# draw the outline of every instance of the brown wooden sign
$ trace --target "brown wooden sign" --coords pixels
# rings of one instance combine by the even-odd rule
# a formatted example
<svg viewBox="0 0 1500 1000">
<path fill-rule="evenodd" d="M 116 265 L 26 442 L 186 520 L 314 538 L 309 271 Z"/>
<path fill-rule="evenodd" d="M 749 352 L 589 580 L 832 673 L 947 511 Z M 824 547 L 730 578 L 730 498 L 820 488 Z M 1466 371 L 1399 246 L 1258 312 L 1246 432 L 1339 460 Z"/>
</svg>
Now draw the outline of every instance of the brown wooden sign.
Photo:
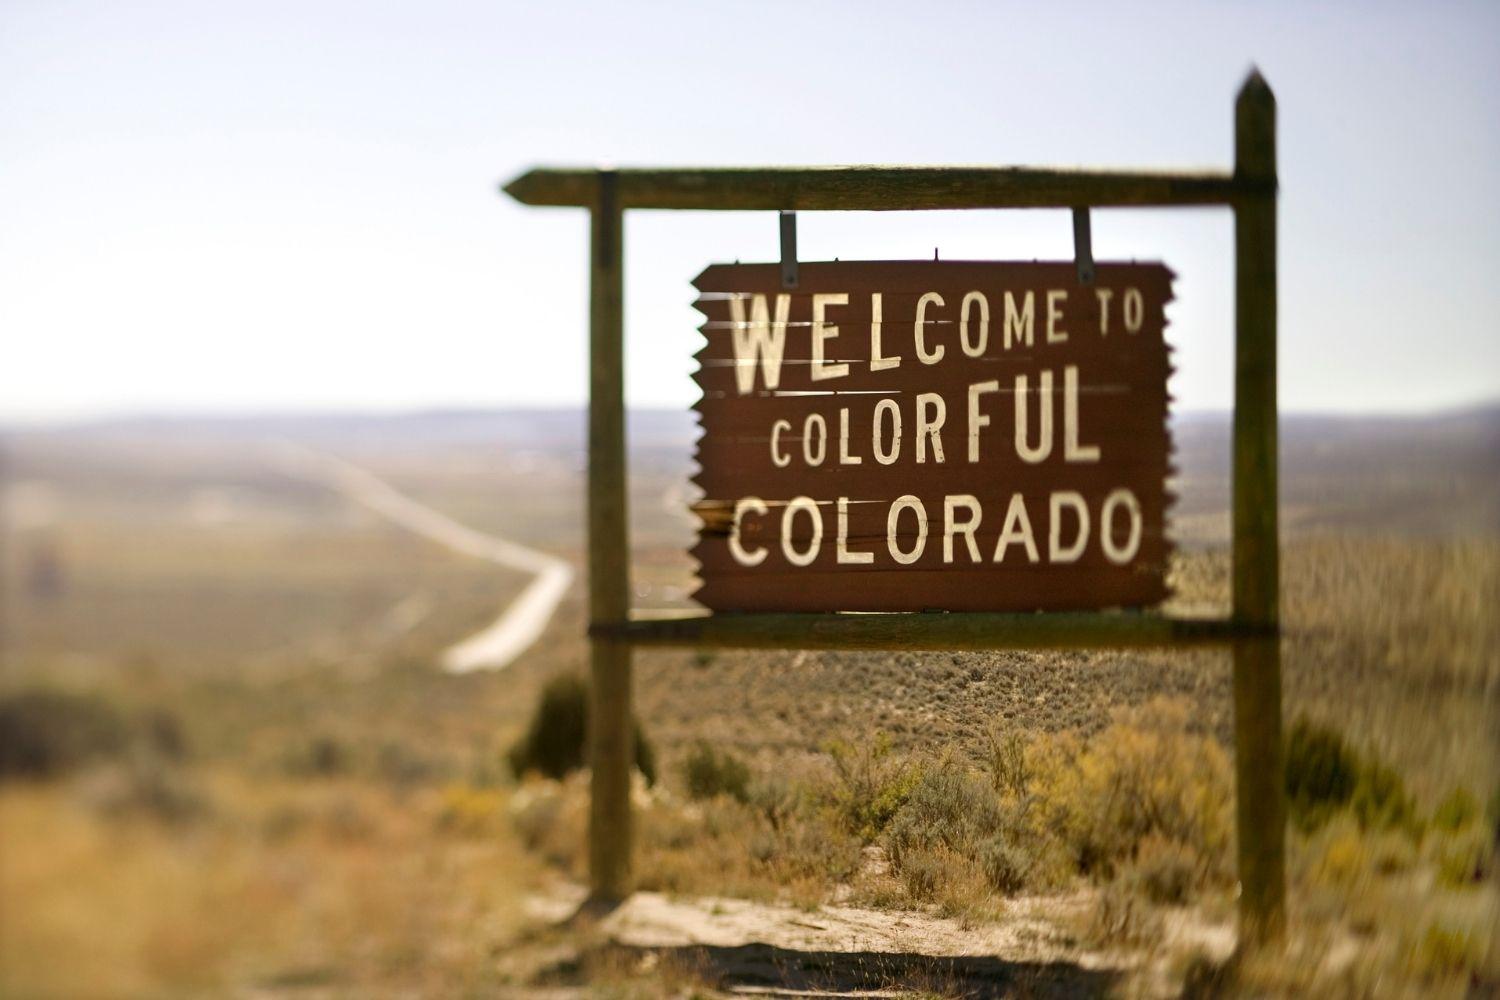
<svg viewBox="0 0 1500 1000">
<path fill-rule="evenodd" d="M 1173 274 L 1161 264 L 1099 264 L 1092 284 L 1080 284 L 1074 263 L 928 262 L 802 263 L 798 288 L 784 289 L 778 264 L 713 265 L 695 279 L 707 345 L 698 355 L 702 438 L 698 444 L 700 540 L 692 551 L 701 566 L 700 603 L 723 611 L 1071 610 L 1152 605 L 1163 600 L 1170 545 L 1164 533 L 1170 446 L 1167 424 L 1168 351 L 1163 334 Z"/>
</svg>

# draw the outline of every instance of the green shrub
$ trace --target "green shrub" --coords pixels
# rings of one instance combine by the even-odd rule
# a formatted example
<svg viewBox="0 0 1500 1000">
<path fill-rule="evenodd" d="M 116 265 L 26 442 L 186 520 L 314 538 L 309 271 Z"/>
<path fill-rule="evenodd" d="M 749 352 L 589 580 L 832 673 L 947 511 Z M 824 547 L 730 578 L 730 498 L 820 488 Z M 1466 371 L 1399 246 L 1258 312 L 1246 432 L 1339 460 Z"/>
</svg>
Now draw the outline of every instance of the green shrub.
<svg viewBox="0 0 1500 1000">
<path fill-rule="evenodd" d="M 800 813 L 806 812 L 809 798 L 803 786 L 790 784 L 778 775 L 767 775 L 752 783 L 748 789 L 747 804 L 762 817 L 773 831 L 779 831 Z"/>
<path fill-rule="evenodd" d="M 1479 805 L 1471 793 L 1464 787 L 1455 787 L 1438 805 L 1434 811 L 1431 822 L 1433 828 L 1446 832 L 1457 832 L 1473 824 L 1479 817 Z"/>
<path fill-rule="evenodd" d="M 1316 841 L 1318 853 L 1312 869 L 1323 882 L 1349 887 L 1365 877 L 1371 866 L 1370 851 L 1367 838 L 1346 815 L 1327 825 Z"/>
<path fill-rule="evenodd" d="M 346 743 L 337 737 L 325 734 L 319 734 L 291 744 L 281 755 L 281 768 L 290 775 L 305 778 L 329 778 L 347 774 L 352 768 L 353 756 Z"/>
<path fill-rule="evenodd" d="M 43 779 L 56 776 L 93 759 L 120 755 L 129 746 L 131 734 L 124 718 L 112 704 L 98 696 L 32 688 L 0 699 L 0 779 Z"/>
<path fill-rule="evenodd" d="M 962 854 L 974 854 L 980 844 L 1001 831 L 1002 820 L 999 805 L 990 788 L 953 762 L 944 761 L 922 772 L 911 788 L 904 802 L 889 823 L 885 840 L 892 867 L 899 870 L 909 853 L 932 850 L 940 846 Z"/>
<path fill-rule="evenodd" d="M 512 771 L 518 778 L 530 770 L 557 779 L 583 766 L 587 735 L 588 701 L 587 686 L 580 677 L 570 674 L 555 678 L 545 686 L 526 733 L 511 749 L 508 756 Z"/>
<path fill-rule="evenodd" d="M 1417 859 L 1417 849 L 1413 839 L 1400 833 L 1385 832 L 1376 834 L 1370 838 L 1372 842 L 1368 853 L 1371 869 L 1382 876 L 1390 876 L 1411 870 Z"/>
<path fill-rule="evenodd" d="M 985 731 L 986 763 L 994 789 L 998 793 L 1007 794 L 1016 799 L 1024 799 L 1029 790 L 1030 774 L 1026 759 L 1026 742 L 1023 736 L 1012 728 L 996 722 Z"/>
<path fill-rule="evenodd" d="M 1013 837 L 1003 834 L 998 834 L 980 846 L 979 860 L 988 884 L 1000 893 L 1011 894 L 1018 892 L 1025 887 L 1032 865 L 1031 855 Z"/>
<path fill-rule="evenodd" d="M 903 887 L 912 899 L 923 901 L 931 900 L 949 877 L 948 866 L 943 858 L 933 851 L 914 849 L 905 853 L 901 866 L 893 868 Z"/>
<path fill-rule="evenodd" d="M 1439 883 L 1450 888 L 1469 888 L 1482 883 L 1487 877 L 1493 866 L 1493 849 L 1486 832 L 1473 829 L 1445 839 L 1437 849 L 1436 862 L 1436 876 Z"/>
<path fill-rule="evenodd" d="M 545 686 L 526 732 L 508 751 L 507 760 L 513 774 L 518 778 L 529 772 L 536 772 L 556 780 L 584 766 L 588 734 L 589 698 L 588 686 L 580 676 L 569 674 L 555 678 Z M 636 719 L 634 723 L 635 762 L 648 784 L 654 784 L 656 776 L 655 753 Z"/>
<path fill-rule="evenodd" d="M 1379 761 L 1367 760 L 1360 769 L 1360 775 L 1350 802 L 1351 809 L 1363 829 L 1411 828 L 1416 822 L 1415 806 L 1399 774 L 1391 768 Z"/>
<path fill-rule="evenodd" d="M 920 775 L 920 769 L 906 762 L 898 762 L 891 755 L 892 745 L 888 735 L 878 731 L 870 742 L 856 746 L 840 742 L 831 743 L 828 748 L 835 772 L 835 781 L 829 793 L 832 807 L 850 833 L 868 843 L 881 833 L 903 804 Z"/>
<path fill-rule="evenodd" d="M 690 798 L 700 800 L 726 795 L 742 803 L 749 801 L 750 770 L 744 763 L 728 751 L 719 752 L 706 742 L 699 742 L 683 762 L 683 775 Z"/>
<path fill-rule="evenodd" d="M 441 807 L 436 818 L 437 827 L 460 836 L 475 837 L 491 834 L 504 814 L 504 800 L 499 792 L 493 789 L 478 787 L 463 783 L 453 783 L 443 790 Z"/>
<path fill-rule="evenodd" d="M 640 723 L 639 719 L 632 719 L 635 765 L 648 787 L 654 786 L 658 775 L 656 752 L 653 744 L 648 740 Z"/>
<path fill-rule="evenodd" d="M 1178 905 L 1185 903 L 1198 879 L 1196 855 L 1192 848 L 1186 845 L 1157 837 L 1148 837 L 1142 842 L 1136 858 L 1129 868 L 1129 878 L 1145 897 L 1156 903 Z"/>
<path fill-rule="evenodd" d="M 1025 885 L 1033 865 L 1031 853 L 1025 848 L 1018 818 L 1011 816 L 985 781 L 948 759 L 922 772 L 885 831 L 885 844 L 892 871 L 915 899 L 930 899 L 935 891 L 950 888 L 944 882 L 964 878 L 971 872 L 981 873 L 988 888 L 1004 893 L 1015 893 Z"/>
<path fill-rule="evenodd" d="M 1468 930 L 1456 928 L 1434 922 L 1428 926 L 1424 935 L 1417 944 L 1413 958 L 1418 971 L 1429 976 L 1447 976 L 1471 971 L 1477 968 L 1483 960 L 1484 944 L 1480 936 Z"/>
<path fill-rule="evenodd" d="M 777 830 L 773 831 L 771 853 L 765 862 L 779 884 L 783 885 L 798 879 L 825 880 L 834 884 L 847 884 L 858 871 L 862 861 L 861 844 L 858 839 L 829 823 L 825 817 L 795 814 Z"/>
<path fill-rule="evenodd" d="M 1341 734 L 1330 728 L 1299 717 L 1290 732 L 1285 745 L 1285 782 L 1290 816 L 1306 830 L 1322 825 L 1335 810 L 1349 803 L 1360 777 L 1360 762 Z"/>
<path fill-rule="evenodd" d="M 1336 810 L 1348 806 L 1363 829 L 1416 828 L 1419 824 L 1414 803 L 1399 773 L 1375 757 L 1358 755 L 1336 730 L 1299 718 L 1286 742 L 1285 773 L 1290 817 L 1306 830 L 1323 825 Z"/>
<path fill-rule="evenodd" d="M 1036 740 L 1031 811 L 1033 830 L 1064 845 L 1073 871 L 1106 882 L 1135 859 L 1144 840 L 1153 836 L 1185 845 L 1193 851 L 1201 878 L 1227 877 L 1232 836 L 1231 808 L 1233 787 L 1228 756 L 1212 738 L 1194 732 L 1187 704 L 1159 698 L 1136 708 L 1119 710 L 1111 726 L 1084 742 L 1067 735 Z"/>
</svg>

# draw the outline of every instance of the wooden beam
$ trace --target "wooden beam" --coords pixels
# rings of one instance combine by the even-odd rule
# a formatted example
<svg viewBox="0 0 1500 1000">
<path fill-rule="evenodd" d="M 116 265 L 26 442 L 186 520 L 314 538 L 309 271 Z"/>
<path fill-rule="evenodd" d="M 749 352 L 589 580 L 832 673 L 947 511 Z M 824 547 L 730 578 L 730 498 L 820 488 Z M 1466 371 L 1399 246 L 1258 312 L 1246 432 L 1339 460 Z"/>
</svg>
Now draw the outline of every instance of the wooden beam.
<svg viewBox="0 0 1500 1000">
<path fill-rule="evenodd" d="M 588 478 L 589 605 L 592 617 L 625 617 L 629 606 L 629 559 L 627 529 L 627 483 L 623 365 L 623 214 L 608 176 L 596 188 L 591 210 L 590 279 L 590 390 L 588 428 L 589 473 Z M 590 732 L 591 789 L 589 835 L 590 882 L 596 900 L 621 900 L 629 887 L 632 834 L 630 803 L 630 772 L 634 756 L 632 717 L 631 649 L 626 641 L 602 636 L 591 641 Z"/>
<path fill-rule="evenodd" d="M 1236 619 L 1274 630 L 1279 618 L 1277 331 L 1277 224 L 1275 195 L 1270 193 L 1241 201 L 1235 208 L 1236 272 L 1235 403 L 1233 434 L 1233 614 Z M 1280 644 L 1273 638 L 1237 642 L 1234 648 L 1234 698 L 1236 753 L 1237 843 L 1242 941 L 1253 945 L 1279 940 L 1285 926 L 1285 801 L 1283 767 Z M 1251 72 L 1236 101 L 1236 175 L 1273 189 L 1276 176 L 1275 98 L 1259 73 Z"/>
<path fill-rule="evenodd" d="M 628 169 L 610 173 L 622 209 L 750 210 L 898 210 L 1230 205 L 1247 196 L 1264 196 L 1275 180 L 1219 172 L 1100 171 L 1004 167 L 837 166 L 802 168 L 722 168 Z M 504 192 L 526 205 L 586 207 L 594 203 L 601 173 L 594 169 L 534 168 L 503 186 Z"/>
<path fill-rule="evenodd" d="M 621 639 L 638 646 L 868 650 L 935 650 L 1068 649 L 1229 644 L 1239 638 L 1264 634 L 1264 630 L 1219 618 L 1177 618 L 1141 613 L 1064 613 L 1034 614 L 968 612 L 840 614 L 782 613 L 687 615 L 595 623 L 590 630 L 591 637 Z"/>
</svg>

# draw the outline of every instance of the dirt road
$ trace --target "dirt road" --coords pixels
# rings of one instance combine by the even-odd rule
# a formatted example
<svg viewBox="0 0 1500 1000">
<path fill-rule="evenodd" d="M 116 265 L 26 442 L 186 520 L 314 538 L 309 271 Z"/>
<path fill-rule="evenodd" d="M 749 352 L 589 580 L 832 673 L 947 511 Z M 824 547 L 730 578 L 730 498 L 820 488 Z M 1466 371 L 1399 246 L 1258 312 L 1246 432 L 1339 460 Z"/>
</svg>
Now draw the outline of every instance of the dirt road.
<svg viewBox="0 0 1500 1000">
<path fill-rule="evenodd" d="M 572 565 L 557 557 L 469 527 L 405 495 L 366 470 L 344 460 L 289 442 L 278 442 L 274 455 L 287 474 L 324 484 L 400 526 L 459 553 L 485 559 L 505 567 L 534 575 L 532 580 L 488 627 L 450 646 L 442 655 L 443 668 L 452 673 L 504 669 L 540 637 L 575 576 Z"/>
</svg>

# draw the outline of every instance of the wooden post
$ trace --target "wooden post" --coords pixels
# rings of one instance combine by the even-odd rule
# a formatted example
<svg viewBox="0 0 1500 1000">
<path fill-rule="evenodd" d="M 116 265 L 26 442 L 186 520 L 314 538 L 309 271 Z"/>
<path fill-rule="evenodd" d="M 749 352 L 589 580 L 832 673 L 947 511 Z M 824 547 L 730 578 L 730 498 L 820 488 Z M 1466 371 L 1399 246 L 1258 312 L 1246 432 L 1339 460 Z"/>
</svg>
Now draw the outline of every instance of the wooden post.
<svg viewBox="0 0 1500 1000">
<path fill-rule="evenodd" d="M 1233 485 L 1233 617 L 1238 622 L 1274 630 L 1279 620 L 1278 456 L 1276 334 L 1277 316 L 1275 98 L 1259 72 L 1252 72 L 1237 97 L 1235 119 L 1236 179 L 1255 183 L 1235 202 L 1236 280 L 1235 391 Z M 1240 884 L 1241 941 L 1250 946 L 1278 939 L 1284 930 L 1285 875 L 1284 870 L 1285 812 L 1281 722 L 1280 643 L 1273 637 L 1245 639 L 1235 642 L 1233 681 L 1236 743 L 1237 855 Z"/>
<path fill-rule="evenodd" d="M 589 466 L 588 483 L 589 613 L 591 623 L 615 623 L 627 620 L 629 601 L 622 302 L 623 218 L 613 173 L 601 171 L 591 215 Z M 633 758 L 631 651 L 628 641 L 612 636 L 591 639 L 590 756 L 592 785 L 589 832 L 590 881 L 594 899 L 606 901 L 622 899 L 628 888 L 632 837 L 630 805 L 630 770 Z"/>
</svg>

